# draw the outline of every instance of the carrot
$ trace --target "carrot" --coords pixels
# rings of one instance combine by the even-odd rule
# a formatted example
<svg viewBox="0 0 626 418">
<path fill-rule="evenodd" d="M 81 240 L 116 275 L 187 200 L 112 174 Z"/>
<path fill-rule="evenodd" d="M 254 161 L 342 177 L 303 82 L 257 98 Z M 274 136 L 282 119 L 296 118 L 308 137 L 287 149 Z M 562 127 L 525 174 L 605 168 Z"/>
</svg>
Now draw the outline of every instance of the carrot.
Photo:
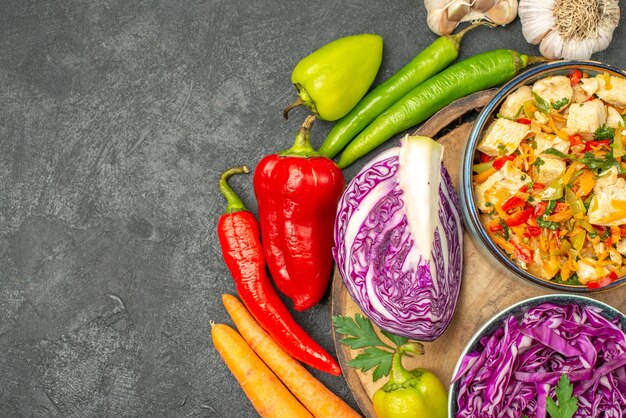
<svg viewBox="0 0 626 418">
<path fill-rule="evenodd" d="M 276 376 L 255 353 L 240 335 L 232 328 L 224 324 L 211 324 L 213 344 L 240 385 L 256 410 L 263 417 L 313 417 L 306 409 L 289 391 Z"/>
<path fill-rule="evenodd" d="M 259 356 L 273 371 L 315 417 L 359 417 L 361 416 L 336 395 L 327 388 L 297 361 L 283 350 L 258 324 L 242 303 L 235 296 L 228 294 L 223 294 L 222 299 L 225 307 L 243 337 Z"/>
</svg>

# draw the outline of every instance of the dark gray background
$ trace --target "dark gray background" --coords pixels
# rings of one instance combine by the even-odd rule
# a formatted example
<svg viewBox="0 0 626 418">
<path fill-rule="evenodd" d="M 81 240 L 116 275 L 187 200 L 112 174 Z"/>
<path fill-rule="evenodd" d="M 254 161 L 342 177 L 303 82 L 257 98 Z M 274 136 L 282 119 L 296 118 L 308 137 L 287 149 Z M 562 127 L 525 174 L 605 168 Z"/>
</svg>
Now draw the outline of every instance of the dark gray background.
<svg viewBox="0 0 626 418">
<path fill-rule="evenodd" d="M 234 417 L 255 416 L 255 412 L 210 343 L 210 321 L 230 323 L 219 297 L 224 292 L 234 293 L 234 284 L 222 261 L 214 227 L 225 205 L 216 185 L 220 171 L 245 162 L 253 168 L 263 155 L 287 148 L 306 112 L 296 109 L 288 122 L 281 118 L 282 107 L 295 98 L 289 72 L 300 58 L 339 36 L 374 31 L 385 38 L 384 60 L 377 81 L 386 78 L 436 38 L 427 28 L 424 6 L 419 0 L 366 1 L 128 0 L 1 0 L 0 9 L 0 416 L 193 416 Z M 524 43 L 518 23 L 497 30 L 479 29 L 466 37 L 461 57 L 503 46 L 534 54 L 537 49 Z M 333 352 L 328 297 L 319 306 L 294 316 L 324 347 Z M 621 67 L 626 64 L 623 23 L 609 49 L 593 57 Z M 313 373 L 354 407 L 355 403 L 342 377 Z M 250 176 L 239 176 L 231 183 L 254 212 L 256 208 Z M 318 147 L 331 125 L 319 121 L 313 129 L 313 144 Z M 364 162 L 359 162 L 345 172 L 349 179 Z"/>
</svg>

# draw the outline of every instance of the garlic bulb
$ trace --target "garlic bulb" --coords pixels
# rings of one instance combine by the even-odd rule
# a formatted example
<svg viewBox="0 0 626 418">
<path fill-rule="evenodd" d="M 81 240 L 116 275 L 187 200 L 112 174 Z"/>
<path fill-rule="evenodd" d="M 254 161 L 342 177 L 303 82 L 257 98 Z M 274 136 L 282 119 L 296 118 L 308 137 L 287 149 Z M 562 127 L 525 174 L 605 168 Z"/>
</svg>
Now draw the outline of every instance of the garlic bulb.
<svg viewBox="0 0 626 418">
<path fill-rule="evenodd" d="M 573 59 L 589 59 L 593 53 L 606 49 L 611 41 L 614 30 L 617 26 L 620 18 L 619 0 L 520 0 L 519 11 L 523 34 L 527 42 L 535 45 L 539 44 L 541 54 L 547 58 L 554 59 L 560 58 Z"/>
<path fill-rule="evenodd" d="M 424 0 L 424 4 L 428 12 L 427 22 L 430 29 L 439 35 L 451 34 L 460 22 L 470 22 L 482 20 L 486 20 L 498 25 L 505 25 L 514 20 L 517 14 L 518 0 Z"/>
</svg>

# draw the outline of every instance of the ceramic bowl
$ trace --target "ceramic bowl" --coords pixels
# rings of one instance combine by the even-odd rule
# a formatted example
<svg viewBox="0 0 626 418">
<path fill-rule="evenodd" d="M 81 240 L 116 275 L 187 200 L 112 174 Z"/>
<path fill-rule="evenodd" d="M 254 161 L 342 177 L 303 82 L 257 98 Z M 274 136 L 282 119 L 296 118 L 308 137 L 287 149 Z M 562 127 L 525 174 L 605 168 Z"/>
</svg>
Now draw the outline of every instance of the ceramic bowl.
<svg viewBox="0 0 626 418">
<path fill-rule="evenodd" d="M 463 219 L 466 227 L 484 253 L 503 270 L 526 281 L 554 291 L 574 293 L 587 293 L 611 290 L 626 284 L 626 276 L 620 277 L 609 285 L 596 289 L 590 289 L 585 286 L 564 284 L 548 281 L 534 275 L 516 265 L 492 240 L 479 219 L 479 212 L 475 204 L 472 182 L 472 166 L 476 160 L 476 147 L 482 138 L 484 131 L 490 124 L 505 98 L 520 87 L 524 85 L 529 85 L 542 78 L 555 75 L 567 75 L 576 68 L 593 76 L 605 72 L 615 76 L 626 77 L 626 72 L 606 64 L 592 61 L 556 61 L 535 66 L 516 77 L 502 87 L 480 113 L 469 135 L 464 153 L 461 167 L 460 192 L 460 197 Z"/>
<path fill-rule="evenodd" d="M 456 376 L 461 366 L 462 360 L 467 354 L 476 351 L 480 348 L 480 340 L 484 337 L 492 335 L 498 328 L 502 327 L 505 320 L 511 316 L 515 316 L 519 320 L 531 309 L 543 303 L 549 303 L 562 306 L 572 304 L 577 304 L 581 306 L 596 307 L 602 310 L 602 315 L 609 320 L 615 320 L 617 317 L 621 325 L 622 330 L 626 330 L 626 315 L 609 305 L 591 298 L 585 296 L 573 294 L 548 294 L 527 299 L 514 304 L 506 308 L 489 319 L 471 338 L 460 355 L 453 372 L 451 376 Z M 457 411 L 457 403 L 459 380 L 450 386 L 448 402 L 448 418 L 454 418 Z"/>
</svg>

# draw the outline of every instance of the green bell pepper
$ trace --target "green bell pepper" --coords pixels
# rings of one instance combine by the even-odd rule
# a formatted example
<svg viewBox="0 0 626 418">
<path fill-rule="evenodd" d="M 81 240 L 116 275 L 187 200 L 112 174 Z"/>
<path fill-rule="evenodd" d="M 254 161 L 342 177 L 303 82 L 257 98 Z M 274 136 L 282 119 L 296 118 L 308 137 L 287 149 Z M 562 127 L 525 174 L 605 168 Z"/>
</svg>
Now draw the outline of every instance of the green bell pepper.
<svg viewBox="0 0 626 418">
<path fill-rule="evenodd" d="M 431 371 L 421 368 L 406 370 L 402 364 L 401 359 L 404 354 L 424 354 L 424 346 L 417 342 L 409 342 L 400 346 L 393 355 L 390 376 L 386 384 L 375 392 L 372 399 L 375 412 L 379 418 L 447 418 L 447 392 L 441 381 Z"/>
<path fill-rule="evenodd" d="M 292 73 L 291 80 L 298 91 L 299 97 L 296 101 L 286 107 L 283 114 L 287 119 L 288 111 L 303 104 L 322 120 L 331 121 L 339 119 L 348 113 L 366 93 L 373 82 L 377 74 L 382 61 L 383 42 L 381 36 L 374 34 L 361 34 L 336 39 L 302 59 L 295 67 Z"/>
</svg>

